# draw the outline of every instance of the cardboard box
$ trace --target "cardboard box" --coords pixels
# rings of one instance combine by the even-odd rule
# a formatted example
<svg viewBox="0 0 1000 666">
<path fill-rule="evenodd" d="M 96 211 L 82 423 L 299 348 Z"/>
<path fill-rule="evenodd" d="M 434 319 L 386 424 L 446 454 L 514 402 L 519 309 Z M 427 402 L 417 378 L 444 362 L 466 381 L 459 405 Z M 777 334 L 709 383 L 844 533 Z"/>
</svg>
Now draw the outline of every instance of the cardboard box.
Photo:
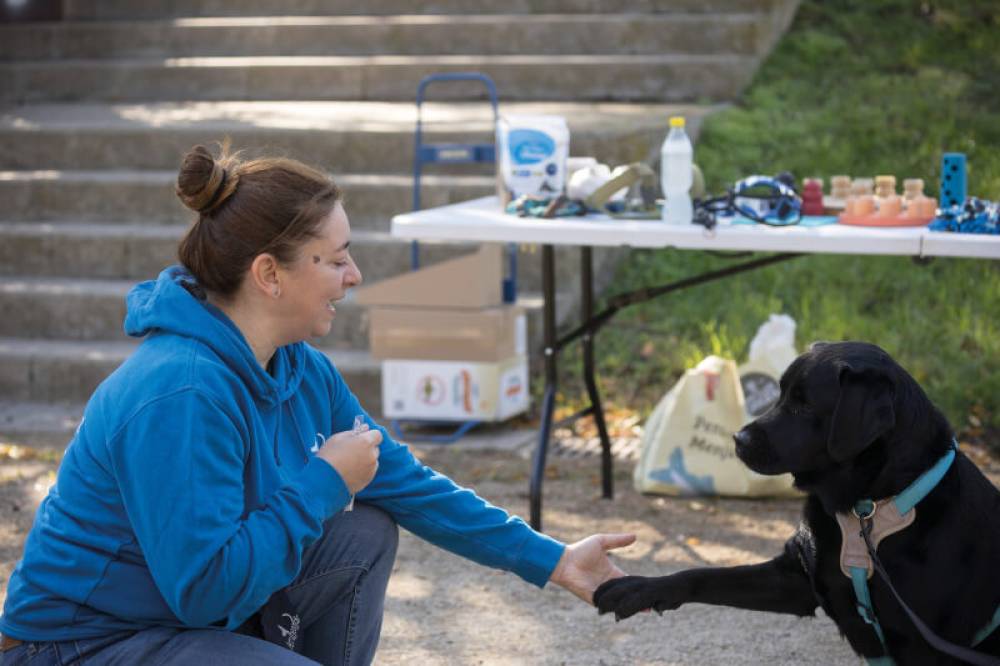
<svg viewBox="0 0 1000 666">
<path fill-rule="evenodd" d="M 481 308 L 502 305 L 503 247 L 499 244 L 482 244 L 477 252 L 442 262 L 380 281 L 370 286 L 357 289 L 354 293 L 355 302 L 364 306 L 396 306 L 409 307 L 420 306 L 450 308 Z"/>
<path fill-rule="evenodd" d="M 369 339 L 372 357 L 378 359 L 412 359 L 493 362 L 527 354 L 527 324 L 524 310 L 516 306 L 501 306 L 492 308 L 468 309 L 374 307 L 369 312 Z"/>
<path fill-rule="evenodd" d="M 529 405 L 526 316 L 523 308 L 502 303 L 503 245 L 484 244 L 474 253 L 390 278 L 355 292 L 356 303 L 369 307 L 369 337 L 372 356 L 382 360 L 383 415 L 390 418 L 461 422 L 470 420 L 499 421 L 527 410 Z"/>
<path fill-rule="evenodd" d="M 527 357 L 522 355 L 497 362 L 475 362 L 389 359 L 382 362 L 382 402 L 384 415 L 389 418 L 452 421 L 480 420 L 487 421 L 500 421 L 527 410 L 529 403 L 528 370 Z"/>
</svg>

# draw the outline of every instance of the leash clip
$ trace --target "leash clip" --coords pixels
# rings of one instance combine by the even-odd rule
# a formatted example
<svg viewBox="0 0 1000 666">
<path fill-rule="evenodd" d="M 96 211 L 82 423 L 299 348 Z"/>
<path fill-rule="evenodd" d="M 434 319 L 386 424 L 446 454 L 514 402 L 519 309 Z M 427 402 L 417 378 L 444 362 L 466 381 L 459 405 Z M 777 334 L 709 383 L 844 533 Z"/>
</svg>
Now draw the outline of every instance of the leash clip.
<svg viewBox="0 0 1000 666">
<path fill-rule="evenodd" d="M 859 514 L 858 504 L 852 507 L 852 513 L 859 519 L 860 534 L 865 543 L 867 549 L 870 556 L 874 556 L 875 548 L 871 542 L 870 536 L 874 528 L 874 518 L 878 508 L 878 503 L 872 500 L 870 509 L 866 513 L 864 506 Z"/>
<path fill-rule="evenodd" d="M 871 507 L 870 511 L 863 515 L 858 512 L 858 506 L 856 505 L 852 508 L 852 512 L 859 520 L 863 521 L 868 520 L 872 520 L 877 512 L 878 506 L 878 502 L 871 502 Z"/>
</svg>

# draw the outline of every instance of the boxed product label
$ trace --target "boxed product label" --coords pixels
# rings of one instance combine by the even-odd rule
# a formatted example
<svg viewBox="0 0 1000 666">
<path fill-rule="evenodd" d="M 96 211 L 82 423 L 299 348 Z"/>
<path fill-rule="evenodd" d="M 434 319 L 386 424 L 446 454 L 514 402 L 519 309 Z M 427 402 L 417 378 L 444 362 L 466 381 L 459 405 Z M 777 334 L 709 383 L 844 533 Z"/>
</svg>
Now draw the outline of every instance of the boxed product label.
<svg viewBox="0 0 1000 666">
<path fill-rule="evenodd" d="M 393 418 L 405 418 L 427 420 L 458 421 L 473 420 L 500 421 L 527 410 L 529 402 L 527 357 L 522 355 L 497 362 L 476 362 L 390 359 L 382 362 L 382 392 L 384 417 Z"/>
</svg>

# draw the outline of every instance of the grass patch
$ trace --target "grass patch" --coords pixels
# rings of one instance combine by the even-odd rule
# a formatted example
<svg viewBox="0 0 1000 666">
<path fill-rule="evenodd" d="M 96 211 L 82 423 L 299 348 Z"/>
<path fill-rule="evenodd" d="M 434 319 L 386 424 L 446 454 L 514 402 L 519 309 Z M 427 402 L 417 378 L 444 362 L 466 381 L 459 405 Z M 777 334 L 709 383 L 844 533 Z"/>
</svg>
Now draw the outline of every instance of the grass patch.
<svg viewBox="0 0 1000 666">
<path fill-rule="evenodd" d="M 1000 60 L 1000 7 L 993 2 L 840 1 L 804 1 L 792 26 L 737 105 L 707 119 L 694 151 L 712 192 L 748 174 L 792 171 L 797 177 L 868 176 L 885 173 L 924 179 L 928 196 L 937 196 L 941 154 L 953 150 L 968 155 L 970 194 L 994 200 L 1000 198 Z M 770 313 L 787 313 L 796 319 L 798 348 L 818 340 L 866 340 L 882 346 L 910 371 L 965 437 L 1000 444 L 1000 262 L 938 258 L 923 266 L 908 258 L 813 255 L 688 290 L 627 310 L 599 335 L 601 384 L 609 404 L 647 411 L 684 370 L 712 352 L 744 361 L 750 339 Z M 619 268 L 609 294 L 722 267 L 730 261 L 707 253 L 635 250 Z M 579 387 L 567 368 L 565 386 Z"/>
</svg>

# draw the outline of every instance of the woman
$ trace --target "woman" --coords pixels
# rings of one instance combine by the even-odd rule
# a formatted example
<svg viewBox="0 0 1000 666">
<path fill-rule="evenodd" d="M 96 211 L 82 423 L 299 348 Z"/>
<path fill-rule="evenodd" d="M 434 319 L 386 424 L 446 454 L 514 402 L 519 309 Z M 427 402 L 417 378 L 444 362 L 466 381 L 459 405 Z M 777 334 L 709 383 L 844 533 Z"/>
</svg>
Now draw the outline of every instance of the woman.
<svg viewBox="0 0 1000 666">
<path fill-rule="evenodd" d="M 596 535 L 565 547 L 423 465 L 370 420 L 329 360 L 302 341 L 329 333 L 337 302 L 363 279 L 350 254 L 350 227 L 337 186 L 324 174 L 290 159 L 215 158 L 201 145 L 186 155 L 178 177 L 177 194 L 199 216 L 179 247 L 180 266 L 169 267 L 154 281 L 138 284 L 127 297 L 126 333 L 145 339 L 136 352 L 97 389 L 66 452 L 56 482 L 39 509 L 22 558 L 12 576 L 0 625 L 2 664 L 58 664 L 76 662 L 255 664 L 370 663 L 378 642 L 385 591 L 397 544 L 397 524 L 444 548 L 485 565 L 509 570 L 541 588 L 550 580 L 589 602 L 597 585 L 621 574 L 605 552 L 632 542 L 632 535 Z"/>
</svg>

